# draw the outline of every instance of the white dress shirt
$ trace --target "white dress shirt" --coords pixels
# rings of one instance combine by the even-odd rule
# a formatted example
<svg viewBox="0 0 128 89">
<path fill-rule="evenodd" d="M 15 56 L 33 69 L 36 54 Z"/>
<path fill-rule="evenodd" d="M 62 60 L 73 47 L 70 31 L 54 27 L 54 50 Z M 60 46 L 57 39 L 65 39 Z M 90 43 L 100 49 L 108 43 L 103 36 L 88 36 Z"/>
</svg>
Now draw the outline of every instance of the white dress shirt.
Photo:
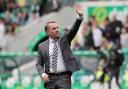
<svg viewBox="0 0 128 89">
<path fill-rule="evenodd" d="M 57 72 L 62 72 L 66 71 L 66 69 L 63 59 L 61 50 L 59 45 L 57 41 L 56 40 L 57 43 L 58 51 L 57 64 Z M 52 72 L 54 72 L 52 66 L 52 56 L 53 52 L 54 42 L 53 43 L 54 40 L 50 38 L 49 39 L 49 50 L 50 64 L 50 72 L 54 73 Z"/>
<path fill-rule="evenodd" d="M 66 69 L 62 55 L 62 53 L 59 45 L 57 41 L 58 52 L 57 63 L 57 72 L 65 72 L 66 70 Z M 50 73 L 54 73 L 53 69 L 52 68 L 52 56 L 53 52 L 54 42 L 52 41 L 55 41 L 51 38 L 49 38 L 49 51 L 50 65 L 50 70 L 49 68 L 50 72 L 49 70 Z M 43 77 L 46 73 L 43 73 L 42 76 Z"/>
</svg>

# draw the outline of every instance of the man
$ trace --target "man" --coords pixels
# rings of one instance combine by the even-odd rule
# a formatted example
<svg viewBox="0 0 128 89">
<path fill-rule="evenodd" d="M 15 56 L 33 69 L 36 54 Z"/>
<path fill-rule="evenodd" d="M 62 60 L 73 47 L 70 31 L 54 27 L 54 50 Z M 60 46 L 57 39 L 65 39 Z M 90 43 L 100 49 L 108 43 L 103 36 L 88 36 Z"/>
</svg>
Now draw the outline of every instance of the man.
<svg viewBox="0 0 128 89">
<path fill-rule="evenodd" d="M 95 16 L 90 16 L 87 29 L 87 33 L 84 33 L 88 35 L 85 36 L 85 44 L 84 42 L 85 49 L 86 49 L 93 50 L 91 49 L 95 50 L 99 50 L 102 42 L 101 43 L 103 34 L 102 31 L 102 29 L 98 26 L 96 21 Z"/>
<path fill-rule="evenodd" d="M 102 47 L 100 51 L 99 50 L 100 56 L 103 60 L 104 58 L 103 72 L 104 72 L 100 79 L 101 79 L 101 82 L 104 82 L 105 74 L 108 74 L 110 78 L 108 81 L 109 86 L 108 84 L 109 89 L 111 89 L 111 83 L 113 78 L 115 77 L 116 79 L 116 84 L 118 85 L 119 89 L 122 89 L 120 88 L 119 79 L 119 74 L 120 68 L 122 65 L 124 60 L 124 56 L 122 52 L 121 51 L 121 50 L 116 49 L 113 47 L 113 43 L 112 42 L 108 42 L 110 41 L 105 37 L 103 39 Z"/>
<path fill-rule="evenodd" d="M 0 51 L 3 51 L 5 49 L 6 43 L 5 35 L 6 27 L 5 29 L 4 19 L 2 18 L 0 18 Z"/>
<path fill-rule="evenodd" d="M 123 26 L 121 21 L 118 20 L 116 15 L 115 13 L 112 17 L 112 22 L 111 22 L 105 27 L 104 34 L 107 38 L 107 39 L 113 43 L 115 48 L 117 49 L 121 49 L 120 38 L 121 30 L 122 26 Z"/>
<path fill-rule="evenodd" d="M 38 50 L 38 56 L 36 66 L 38 71 L 42 78 L 44 82 L 44 87 L 47 89 L 71 89 L 71 76 L 72 72 L 78 71 L 79 69 L 78 65 L 74 56 L 73 55 L 71 50 L 70 47 L 72 39 L 74 38 L 78 31 L 80 25 L 83 19 L 82 5 L 76 5 L 76 12 L 79 16 L 79 17 L 75 22 L 74 24 L 69 31 L 67 31 L 60 35 L 58 30 L 58 26 L 56 22 L 54 21 L 48 22 L 45 27 L 45 30 L 47 34 L 49 37 L 46 41 L 40 44 L 39 43 Z"/>
</svg>

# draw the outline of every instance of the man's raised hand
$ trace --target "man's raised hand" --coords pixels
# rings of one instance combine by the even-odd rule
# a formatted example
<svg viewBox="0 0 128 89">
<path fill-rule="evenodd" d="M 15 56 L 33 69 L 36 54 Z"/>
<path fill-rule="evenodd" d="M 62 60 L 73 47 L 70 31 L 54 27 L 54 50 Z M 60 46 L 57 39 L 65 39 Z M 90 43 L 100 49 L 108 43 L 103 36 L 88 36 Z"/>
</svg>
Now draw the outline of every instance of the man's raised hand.
<svg viewBox="0 0 128 89">
<path fill-rule="evenodd" d="M 82 5 L 78 4 L 76 4 L 75 7 L 76 12 L 79 16 L 83 16 Z"/>
</svg>

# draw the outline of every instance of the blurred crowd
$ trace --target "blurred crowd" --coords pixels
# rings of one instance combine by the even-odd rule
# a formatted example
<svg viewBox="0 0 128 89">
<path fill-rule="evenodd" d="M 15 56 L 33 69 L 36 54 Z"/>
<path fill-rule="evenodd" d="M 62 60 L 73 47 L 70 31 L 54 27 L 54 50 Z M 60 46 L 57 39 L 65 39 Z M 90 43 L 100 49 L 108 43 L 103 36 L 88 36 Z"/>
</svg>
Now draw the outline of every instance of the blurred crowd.
<svg viewBox="0 0 128 89">
<path fill-rule="evenodd" d="M 41 16 L 42 16 L 53 11 L 58 11 L 60 7 L 60 3 L 59 0 L 0 0 L 0 50 L 6 50 L 6 47 L 5 47 L 7 43 L 8 38 L 10 42 L 11 38 L 15 37 L 15 35 L 18 31 L 19 33 L 18 27 L 23 26 L 29 23 L 30 23 Z M 48 7 L 50 8 L 47 8 Z"/>
<path fill-rule="evenodd" d="M 23 26 L 29 23 L 30 23 L 41 16 L 42 16 L 52 11 L 57 11 L 62 7 L 68 5 L 72 5 L 77 1 L 95 1 L 93 0 L 0 0 L 0 42 L 1 40 L 0 46 L 0 50 L 6 50 L 5 46 L 7 43 L 5 39 L 7 39 L 7 41 L 9 37 L 9 40 L 14 37 L 16 32 L 20 31 L 18 29 L 19 26 Z M 87 42 L 85 42 L 86 48 L 87 50 L 89 45 L 90 46 L 92 46 L 93 45 L 91 42 L 91 45 Z M 95 24 L 93 21 L 93 24 L 89 23 L 88 26 L 88 27 Z M 99 43 L 97 45 L 97 43 L 93 46 L 98 46 L 102 44 Z M 86 35 L 84 34 L 83 34 L 84 36 Z M 100 0 L 96 0 L 98 1 Z"/>
<path fill-rule="evenodd" d="M 115 49 L 128 48 L 127 41 L 128 43 L 128 16 L 127 14 L 124 18 L 124 21 L 123 22 L 119 20 L 118 19 L 115 13 L 114 15 L 113 13 L 112 20 L 109 19 L 109 17 L 106 17 L 106 18 L 103 22 L 99 24 L 96 20 L 95 16 L 90 16 L 89 21 L 87 22 L 83 22 L 82 28 L 82 32 L 84 39 L 84 44 L 82 45 L 77 41 L 79 40 L 74 41 L 74 45 L 73 50 L 97 50 L 107 47 L 109 45 L 110 45 Z M 108 40 L 108 44 L 107 42 Z"/>
<path fill-rule="evenodd" d="M 107 73 L 109 80 L 108 78 L 109 89 L 111 89 L 111 82 L 113 77 L 116 77 L 116 82 L 119 88 L 120 89 L 119 78 L 119 74 L 120 68 L 122 65 L 124 60 L 124 56 L 122 50 L 120 49 L 128 48 L 128 13 L 126 16 L 125 14 L 124 20 L 123 22 L 119 20 L 118 21 L 117 14 L 114 14 L 113 13 L 111 21 L 108 16 L 107 18 L 106 16 L 105 20 L 101 23 L 100 23 L 96 20 L 95 16 L 90 16 L 89 21 L 87 22 L 83 22 L 82 31 L 82 32 L 84 39 L 84 44 L 81 46 L 77 39 L 74 44 L 73 50 L 95 50 L 100 55 L 99 59 L 99 63 L 98 64 L 96 76 L 97 76 L 98 73 L 101 73 L 100 78 L 98 75 L 98 78 L 96 80 L 100 81 L 102 84 L 105 80 L 105 77 Z"/>
</svg>

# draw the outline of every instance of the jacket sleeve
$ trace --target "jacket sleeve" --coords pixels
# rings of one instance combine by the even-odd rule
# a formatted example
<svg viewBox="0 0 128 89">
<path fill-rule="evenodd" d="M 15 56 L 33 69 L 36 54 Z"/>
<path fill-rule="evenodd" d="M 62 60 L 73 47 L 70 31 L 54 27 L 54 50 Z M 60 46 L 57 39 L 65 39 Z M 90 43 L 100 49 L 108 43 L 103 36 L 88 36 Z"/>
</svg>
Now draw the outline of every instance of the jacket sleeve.
<svg viewBox="0 0 128 89">
<path fill-rule="evenodd" d="M 43 57 L 39 48 L 38 46 L 38 54 L 36 64 L 36 68 L 40 75 L 41 75 L 45 72 L 44 69 L 44 64 Z"/>
<path fill-rule="evenodd" d="M 81 23 L 83 19 L 84 18 L 80 19 L 77 19 L 71 28 L 67 33 L 67 38 L 69 43 L 71 43 L 71 42 L 77 33 L 79 29 Z"/>
</svg>

